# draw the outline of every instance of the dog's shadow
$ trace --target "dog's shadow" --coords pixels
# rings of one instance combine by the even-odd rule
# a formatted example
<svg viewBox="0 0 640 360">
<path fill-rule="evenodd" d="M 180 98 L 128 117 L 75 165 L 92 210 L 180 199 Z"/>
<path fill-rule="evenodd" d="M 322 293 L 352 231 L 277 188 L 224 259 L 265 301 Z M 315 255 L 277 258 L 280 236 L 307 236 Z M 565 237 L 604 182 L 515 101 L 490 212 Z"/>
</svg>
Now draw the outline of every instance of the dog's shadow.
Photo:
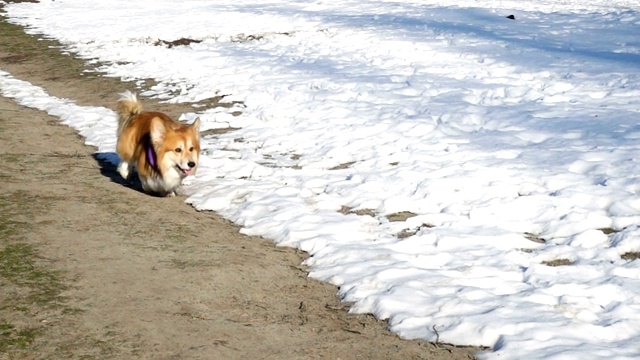
<svg viewBox="0 0 640 360">
<path fill-rule="evenodd" d="M 92 155 L 94 159 L 100 167 L 100 171 L 102 175 L 108 178 L 113 182 L 134 190 L 141 193 L 144 193 L 142 186 L 136 174 L 131 174 L 128 180 L 123 178 L 117 171 L 117 165 L 120 161 L 118 155 L 113 152 L 107 152 L 103 153 L 95 153 Z"/>
</svg>

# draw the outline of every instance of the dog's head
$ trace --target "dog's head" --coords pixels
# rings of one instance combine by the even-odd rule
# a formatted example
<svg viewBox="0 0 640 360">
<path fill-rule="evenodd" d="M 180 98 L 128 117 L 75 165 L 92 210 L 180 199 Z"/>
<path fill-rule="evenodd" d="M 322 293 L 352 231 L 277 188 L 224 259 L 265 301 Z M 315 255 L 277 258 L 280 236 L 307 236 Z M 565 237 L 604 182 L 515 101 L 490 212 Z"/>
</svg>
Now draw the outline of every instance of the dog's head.
<svg viewBox="0 0 640 360">
<path fill-rule="evenodd" d="M 158 167 L 163 175 L 170 171 L 175 171 L 183 178 L 190 175 L 194 175 L 198 166 L 200 150 L 199 133 L 200 119 L 198 118 L 190 125 L 185 125 L 181 124 L 173 126 L 166 126 L 163 122 L 158 119 L 152 119 L 150 135 L 153 146 L 157 153 Z"/>
</svg>

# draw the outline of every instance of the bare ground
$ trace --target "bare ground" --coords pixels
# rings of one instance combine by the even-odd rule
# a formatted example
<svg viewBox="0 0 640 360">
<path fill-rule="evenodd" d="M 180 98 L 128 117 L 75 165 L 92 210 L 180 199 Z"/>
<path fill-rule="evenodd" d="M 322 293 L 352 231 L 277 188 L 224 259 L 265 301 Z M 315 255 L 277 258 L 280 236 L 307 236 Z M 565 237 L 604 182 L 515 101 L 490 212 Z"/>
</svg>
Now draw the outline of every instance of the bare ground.
<svg viewBox="0 0 640 360">
<path fill-rule="evenodd" d="M 83 139 L 48 114 L 17 105 L 13 100 L 0 97 L 0 288 L 0 359 L 470 359 L 479 349 L 401 340 L 386 329 L 387 323 L 366 315 L 347 314 L 348 307 L 337 300 L 335 287 L 309 279 L 305 269 L 300 266 L 306 255 L 292 249 L 275 247 L 269 240 L 239 235 L 238 228 L 213 213 L 196 212 L 180 198 L 154 198 L 122 182 L 112 166 L 94 159 L 94 149 L 83 145 Z M 0 16 L 0 69 L 43 88 L 53 96 L 72 99 L 78 104 L 113 108 L 117 93 L 135 86 L 87 71 L 85 63 L 60 51 L 57 43 L 25 35 L 22 28 L 8 24 Z M 167 105 L 144 99 L 145 107 L 176 115 L 192 109 L 190 105 Z M 215 105 L 218 99 L 212 99 L 208 105 Z"/>
</svg>

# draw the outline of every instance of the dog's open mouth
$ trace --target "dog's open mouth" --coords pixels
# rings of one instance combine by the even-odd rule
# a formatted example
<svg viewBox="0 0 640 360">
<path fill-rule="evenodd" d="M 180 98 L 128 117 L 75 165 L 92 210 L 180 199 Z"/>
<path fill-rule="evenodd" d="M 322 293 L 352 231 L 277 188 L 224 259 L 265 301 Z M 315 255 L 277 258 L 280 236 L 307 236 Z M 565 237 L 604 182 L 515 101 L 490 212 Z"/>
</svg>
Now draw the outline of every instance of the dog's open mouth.
<svg viewBox="0 0 640 360">
<path fill-rule="evenodd" d="M 193 169 L 191 168 L 183 168 L 179 166 L 177 166 L 177 167 L 182 174 L 184 176 L 188 176 L 193 174 Z"/>
</svg>

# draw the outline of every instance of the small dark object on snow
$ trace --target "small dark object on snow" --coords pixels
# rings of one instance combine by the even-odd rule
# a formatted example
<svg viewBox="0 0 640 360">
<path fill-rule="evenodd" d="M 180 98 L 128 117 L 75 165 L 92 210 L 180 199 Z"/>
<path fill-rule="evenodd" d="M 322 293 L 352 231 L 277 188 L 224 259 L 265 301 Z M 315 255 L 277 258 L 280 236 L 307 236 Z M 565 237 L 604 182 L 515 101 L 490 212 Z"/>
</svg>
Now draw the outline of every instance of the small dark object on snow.
<svg viewBox="0 0 640 360">
<path fill-rule="evenodd" d="M 509 15 L 505 17 L 512 20 L 515 20 L 515 16 L 513 15 Z"/>
<path fill-rule="evenodd" d="M 184 46 L 188 45 L 192 43 L 198 43 L 202 42 L 202 40 L 198 40 L 186 38 L 181 38 L 173 41 L 159 40 L 154 43 L 155 46 L 160 46 L 165 45 L 169 48 L 172 48 L 176 46 Z"/>
</svg>

